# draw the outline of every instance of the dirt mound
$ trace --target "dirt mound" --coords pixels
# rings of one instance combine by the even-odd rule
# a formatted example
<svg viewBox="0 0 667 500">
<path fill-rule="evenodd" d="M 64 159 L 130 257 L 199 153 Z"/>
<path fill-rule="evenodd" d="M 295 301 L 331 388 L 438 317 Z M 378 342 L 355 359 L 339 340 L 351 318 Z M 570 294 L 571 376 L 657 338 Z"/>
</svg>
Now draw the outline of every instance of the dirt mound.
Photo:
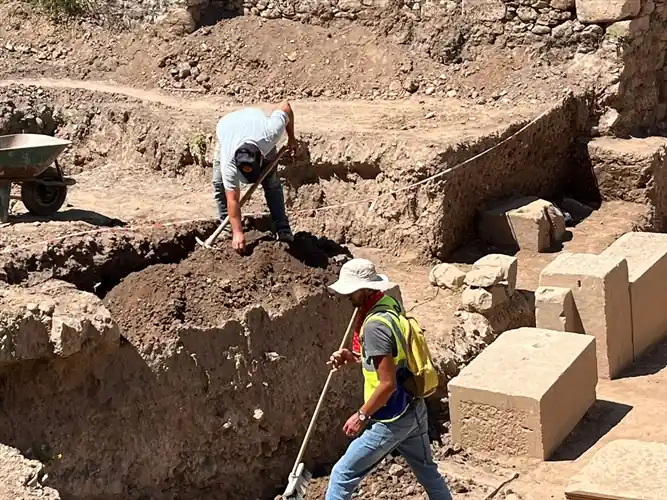
<svg viewBox="0 0 667 500">
<path fill-rule="evenodd" d="M 304 233 L 297 233 L 294 243 L 291 247 L 256 233 L 249 235 L 248 255 L 239 255 L 223 242 L 216 250 L 198 249 L 188 258 L 177 264 L 156 265 L 130 275 L 108 294 L 105 301 L 118 319 L 125 338 L 139 348 L 153 350 L 155 343 L 169 343 L 178 339 L 181 329 L 194 325 L 203 328 L 215 327 L 241 317 L 247 306 L 260 305 L 271 314 L 285 310 L 308 294 L 321 292 L 332 279 L 331 262 L 344 259 L 342 248 L 329 241 Z"/>
</svg>

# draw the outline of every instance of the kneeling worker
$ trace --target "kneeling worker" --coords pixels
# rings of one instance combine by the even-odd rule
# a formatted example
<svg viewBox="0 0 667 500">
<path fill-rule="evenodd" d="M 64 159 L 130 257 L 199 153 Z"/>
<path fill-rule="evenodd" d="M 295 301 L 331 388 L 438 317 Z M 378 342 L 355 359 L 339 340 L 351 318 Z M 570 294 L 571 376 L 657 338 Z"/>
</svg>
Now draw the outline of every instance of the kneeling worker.
<svg viewBox="0 0 667 500">
<path fill-rule="evenodd" d="M 332 471 L 325 500 L 349 500 L 358 484 L 382 459 L 395 450 L 402 455 L 427 493 L 429 500 L 452 500 L 451 494 L 432 457 L 428 435 L 427 411 L 424 399 L 413 397 L 402 384 L 411 376 L 406 364 L 407 333 L 398 317 L 406 315 L 400 304 L 384 292 L 396 286 L 384 276 L 378 275 L 372 262 L 364 259 L 353 259 L 342 266 L 339 279 L 329 287 L 334 291 L 347 297 L 364 317 L 360 336 L 361 350 L 359 358 L 346 348 L 335 352 L 329 361 L 336 369 L 347 364 L 361 364 L 365 382 L 364 393 L 365 402 L 358 411 L 347 420 L 343 429 L 348 436 L 354 438 L 343 457 L 337 462 Z"/>
<path fill-rule="evenodd" d="M 242 225 L 240 201 L 240 183 L 249 184 L 256 182 L 264 169 L 274 161 L 277 155 L 276 146 L 286 130 L 288 138 L 288 147 L 293 150 L 297 147 L 294 131 L 294 114 L 288 102 L 284 102 L 267 117 L 262 110 L 257 108 L 247 108 L 232 112 L 224 116 L 217 124 L 216 134 L 219 147 L 213 163 L 213 176 L 214 196 L 221 221 L 229 214 L 231 227 L 221 234 L 224 239 L 232 235 L 232 247 L 239 252 L 245 249 L 245 238 Z M 265 197 L 273 222 L 274 230 L 281 241 L 292 242 L 293 236 L 286 213 L 282 186 L 276 170 L 275 170 L 262 181 Z"/>
</svg>

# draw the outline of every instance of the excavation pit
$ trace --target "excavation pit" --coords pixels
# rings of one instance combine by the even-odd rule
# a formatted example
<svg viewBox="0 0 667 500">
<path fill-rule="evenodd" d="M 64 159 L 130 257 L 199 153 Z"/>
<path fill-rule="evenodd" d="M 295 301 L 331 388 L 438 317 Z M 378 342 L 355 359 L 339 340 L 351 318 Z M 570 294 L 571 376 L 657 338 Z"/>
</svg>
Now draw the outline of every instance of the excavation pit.
<svg viewBox="0 0 667 500">
<path fill-rule="evenodd" d="M 38 282 L 43 273 L 33 264 L 22 267 L 22 282 L 0 286 L 0 307 L 6 356 L 0 357 L 0 376 L 6 408 L 0 417 L 0 442 L 44 463 L 49 485 L 67 499 L 224 499 L 273 498 L 285 483 L 327 374 L 326 359 L 338 346 L 353 311 L 350 304 L 326 290 L 347 257 L 343 249 L 329 241 L 299 232 L 292 248 L 257 234 L 249 239 L 250 255 L 239 256 L 226 243 L 213 250 L 200 248 L 163 254 L 163 260 L 119 278 L 118 268 L 113 276 L 118 280 L 101 299 L 86 289 L 82 275 L 104 280 L 110 269 L 121 267 L 129 247 L 152 253 L 149 243 L 133 245 L 123 239 L 124 253 L 98 253 L 89 268 L 66 267 L 75 286 L 61 278 Z M 332 464 L 349 442 L 340 429 L 361 398 L 358 372 L 337 374 L 305 458 L 309 469 Z M 54 348 L 64 335 L 68 350 Z M 153 258 L 137 250 L 133 257 Z"/>
</svg>

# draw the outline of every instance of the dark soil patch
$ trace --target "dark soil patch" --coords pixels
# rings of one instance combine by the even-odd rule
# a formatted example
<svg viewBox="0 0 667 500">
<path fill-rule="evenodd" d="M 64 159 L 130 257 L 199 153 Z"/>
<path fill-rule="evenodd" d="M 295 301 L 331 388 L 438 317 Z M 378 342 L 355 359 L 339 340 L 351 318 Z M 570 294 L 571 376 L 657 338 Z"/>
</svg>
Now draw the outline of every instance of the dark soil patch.
<svg viewBox="0 0 667 500">
<path fill-rule="evenodd" d="M 163 340 L 176 337 L 184 327 L 193 326 L 204 328 L 222 325 L 229 320 L 238 318 L 246 307 L 260 304 L 268 310 L 279 311 L 294 304 L 302 296 L 321 290 L 329 284 L 339 267 L 337 263 L 345 259 L 344 249 L 332 242 L 304 233 L 297 233 L 294 244 L 290 245 L 270 240 L 255 231 L 249 235 L 248 254 L 240 255 L 231 249 L 227 242 L 221 242 L 216 249 L 197 249 L 187 258 L 178 264 L 158 264 L 129 275 L 105 296 L 105 302 L 119 322 L 124 336 L 132 343 L 145 343 L 158 338 Z"/>
</svg>

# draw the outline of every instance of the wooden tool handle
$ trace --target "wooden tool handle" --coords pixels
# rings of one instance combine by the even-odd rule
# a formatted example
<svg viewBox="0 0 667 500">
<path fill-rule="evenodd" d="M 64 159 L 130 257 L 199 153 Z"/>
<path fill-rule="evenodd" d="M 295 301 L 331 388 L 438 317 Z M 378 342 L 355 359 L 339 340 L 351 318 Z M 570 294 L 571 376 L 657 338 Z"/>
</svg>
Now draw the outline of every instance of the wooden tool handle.
<svg viewBox="0 0 667 500">
<path fill-rule="evenodd" d="M 291 474 L 295 474 L 298 467 L 302 459 L 309 440 L 314 429 L 316 421 L 331 383 L 332 377 L 335 370 L 332 368 L 329 373 L 324 387 L 322 391 L 315 410 L 307 430 Z M 347 343 L 350 336 L 353 331 L 359 310 L 358 308 L 355 308 L 340 346 L 339 350 L 343 349 Z"/>
</svg>

